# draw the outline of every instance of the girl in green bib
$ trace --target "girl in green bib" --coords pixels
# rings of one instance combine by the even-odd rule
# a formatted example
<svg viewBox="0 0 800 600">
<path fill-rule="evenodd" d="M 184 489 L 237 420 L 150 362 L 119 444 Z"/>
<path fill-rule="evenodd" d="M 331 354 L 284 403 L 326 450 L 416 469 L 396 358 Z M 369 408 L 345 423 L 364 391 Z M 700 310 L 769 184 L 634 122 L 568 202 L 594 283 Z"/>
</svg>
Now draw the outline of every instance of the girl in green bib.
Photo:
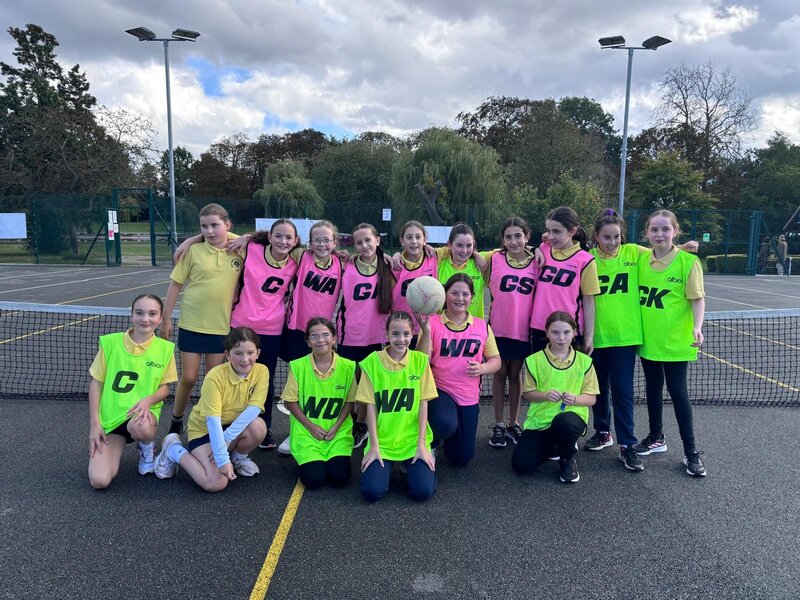
<svg viewBox="0 0 800 600">
<path fill-rule="evenodd" d="M 640 256 L 638 270 L 643 339 L 639 352 L 645 377 L 650 432 L 636 447 L 636 452 L 641 455 L 666 452 L 667 447 L 663 431 L 663 388 L 665 381 L 672 401 L 684 450 L 683 462 L 688 475 L 704 478 L 706 471 L 694 438 L 692 409 L 687 388 L 687 371 L 689 362 L 696 360 L 698 351 L 704 340 L 702 329 L 705 308 L 702 270 L 697 257 L 674 246 L 673 242 L 680 232 L 678 221 L 672 212 L 660 209 L 649 216 L 644 230 L 653 250 Z"/>
<path fill-rule="evenodd" d="M 530 403 L 521 438 L 512 455 L 512 467 L 517 474 L 526 475 L 531 473 L 554 453 L 558 454 L 558 476 L 562 483 L 577 483 L 580 477 L 574 457 L 577 451 L 577 441 L 586 431 L 590 407 L 595 403 L 595 397 L 599 390 L 591 357 L 574 349 L 573 344 L 578 331 L 578 325 L 570 314 L 559 310 L 550 314 L 545 323 L 545 332 L 549 343 L 544 349 L 528 357 L 525 362 L 522 398 Z"/>
<path fill-rule="evenodd" d="M 152 294 L 142 294 L 135 299 L 131 308 L 132 327 L 125 332 L 100 336 L 98 352 L 90 368 L 89 403 L 90 420 L 88 473 L 91 486 L 96 489 L 106 488 L 117 474 L 125 445 L 136 441 L 139 454 L 138 472 L 141 476 L 155 471 L 155 435 L 162 404 L 168 393 L 168 384 L 178 380 L 174 354 L 174 343 L 155 337 L 155 330 L 161 324 L 163 304 L 160 298 Z"/>
<path fill-rule="evenodd" d="M 304 336 L 312 354 L 290 361 L 287 381 L 281 397 L 291 414 L 290 425 L 290 441 L 291 453 L 299 465 L 299 478 L 307 488 L 320 488 L 325 482 L 335 487 L 345 486 L 351 478 L 351 457 L 354 445 L 351 414 L 356 391 L 355 374 L 355 362 L 337 355 L 334 350 L 336 331 L 332 322 L 322 317 L 315 317 L 308 322 Z"/>
<path fill-rule="evenodd" d="M 362 372 L 355 400 L 367 405 L 367 423 L 369 436 L 361 466 L 362 475 L 360 485 L 362 497 L 369 502 L 374 502 L 384 497 L 388 490 L 393 463 L 398 462 L 404 466 L 408 476 L 408 493 L 414 500 L 423 501 L 433 496 L 436 487 L 435 464 L 430 448 L 433 435 L 428 424 L 428 401 L 438 397 L 427 354 L 409 349 L 413 333 L 413 322 L 410 314 L 401 311 L 391 314 L 387 321 L 387 333 L 388 345 L 384 350 L 370 354 L 360 365 Z M 426 317 L 416 315 L 418 321 Z"/>
</svg>

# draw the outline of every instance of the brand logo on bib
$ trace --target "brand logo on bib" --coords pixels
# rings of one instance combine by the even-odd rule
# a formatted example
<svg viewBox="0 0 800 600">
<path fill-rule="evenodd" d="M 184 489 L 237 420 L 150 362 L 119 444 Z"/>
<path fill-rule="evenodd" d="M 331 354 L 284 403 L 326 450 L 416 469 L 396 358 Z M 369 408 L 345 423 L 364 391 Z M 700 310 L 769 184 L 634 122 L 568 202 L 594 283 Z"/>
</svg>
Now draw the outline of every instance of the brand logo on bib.
<svg viewBox="0 0 800 600">
<path fill-rule="evenodd" d="M 683 283 L 683 278 L 669 277 L 665 280 L 668 282 L 673 283 Z"/>
<path fill-rule="evenodd" d="M 342 385 L 336 385 L 335 388 L 337 390 L 345 390 L 347 389 L 346 386 Z"/>
<path fill-rule="evenodd" d="M 422 378 L 419 375 L 411 374 L 408 378 L 409 381 L 418 381 Z"/>
<path fill-rule="evenodd" d="M 146 366 L 161 369 L 165 368 L 164 367 L 164 365 L 152 361 L 148 361 L 147 363 L 146 361 Z"/>
<path fill-rule="evenodd" d="M 623 266 L 636 266 L 639 264 L 636 262 L 625 262 L 624 261 Z"/>
</svg>

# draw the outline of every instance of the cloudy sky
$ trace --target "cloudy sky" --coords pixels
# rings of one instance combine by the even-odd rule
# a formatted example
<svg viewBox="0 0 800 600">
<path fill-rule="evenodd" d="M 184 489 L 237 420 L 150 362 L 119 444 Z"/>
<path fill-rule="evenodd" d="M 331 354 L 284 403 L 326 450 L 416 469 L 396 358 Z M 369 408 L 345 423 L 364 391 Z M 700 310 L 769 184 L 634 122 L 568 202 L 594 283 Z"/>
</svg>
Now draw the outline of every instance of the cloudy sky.
<svg viewBox="0 0 800 600">
<path fill-rule="evenodd" d="M 137 41 L 124 30 L 142 25 L 165 37 L 177 26 L 202 32 L 198 42 L 170 45 L 175 141 L 197 155 L 220 137 L 242 132 L 254 139 L 261 133 L 278 133 L 312 127 L 341 138 L 374 129 L 399 135 L 432 125 L 453 125 L 457 113 L 472 110 L 491 94 L 534 98 L 587 96 L 595 99 L 614 115 L 621 131 L 624 105 L 626 52 L 598 49 L 598 37 L 620 34 L 635 45 L 656 33 L 674 41 L 656 52 L 640 51 L 635 54 L 630 123 L 631 134 L 648 126 L 663 71 L 682 63 L 694 66 L 711 60 L 719 69 L 727 68 L 752 95 L 762 126 L 747 145 L 761 145 L 777 128 L 787 133 L 795 143 L 800 143 L 800 4 L 795 0 L 673 0 L 661 2 L 589 0 L 376 0 L 140 0 L 134 3 L 106 0 L 4 0 L 0 9 L 2 28 L 36 22 L 59 39 L 59 57 L 63 65 L 81 64 L 101 105 L 139 110 L 153 121 L 161 147 L 167 146 L 163 51 L 161 44 Z M 13 40 L 5 33 L 0 38 L 0 59 L 12 63 Z"/>
</svg>

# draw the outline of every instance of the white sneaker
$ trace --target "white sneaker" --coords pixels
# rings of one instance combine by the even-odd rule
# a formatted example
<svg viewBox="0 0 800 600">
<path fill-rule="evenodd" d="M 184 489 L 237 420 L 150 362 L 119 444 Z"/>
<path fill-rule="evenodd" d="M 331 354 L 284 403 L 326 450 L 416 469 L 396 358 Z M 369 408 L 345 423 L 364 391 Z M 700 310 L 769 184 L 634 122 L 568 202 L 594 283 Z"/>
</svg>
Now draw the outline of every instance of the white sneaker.
<svg viewBox="0 0 800 600">
<path fill-rule="evenodd" d="M 163 439 L 161 452 L 156 456 L 155 460 L 154 471 L 157 477 L 161 479 L 165 479 L 172 478 L 178 470 L 178 464 L 168 457 L 168 450 L 172 445 L 181 443 L 179 435 L 176 432 L 168 435 Z"/>
<path fill-rule="evenodd" d="M 137 448 L 139 453 L 138 472 L 142 476 L 153 473 L 155 468 L 155 445 L 153 442 L 145 444 L 137 441 Z"/>
<path fill-rule="evenodd" d="M 252 461 L 247 455 L 241 455 L 232 460 L 234 469 L 237 475 L 244 477 L 251 477 L 259 474 L 260 472 L 259 468 L 254 461 Z"/>
<path fill-rule="evenodd" d="M 290 442 L 290 437 L 288 437 L 277 447 L 277 452 L 282 455 L 289 456 L 291 455 Z"/>
</svg>

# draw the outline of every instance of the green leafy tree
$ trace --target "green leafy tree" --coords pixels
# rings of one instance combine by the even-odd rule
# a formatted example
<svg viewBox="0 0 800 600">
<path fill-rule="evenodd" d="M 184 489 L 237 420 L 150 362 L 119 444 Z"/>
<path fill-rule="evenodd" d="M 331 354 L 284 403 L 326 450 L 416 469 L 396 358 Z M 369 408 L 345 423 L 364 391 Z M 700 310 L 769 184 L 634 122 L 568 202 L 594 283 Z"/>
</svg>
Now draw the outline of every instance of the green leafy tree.
<svg viewBox="0 0 800 600">
<path fill-rule="evenodd" d="M 402 152 L 394 163 L 389 191 L 398 223 L 415 218 L 432 225 L 442 225 L 462 220 L 474 225 L 483 222 L 487 207 L 508 202 L 508 189 L 498 154 L 492 149 L 481 145 L 445 128 L 430 128 L 417 135 L 415 147 Z M 483 235 L 494 235 L 490 231 Z"/>
<path fill-rule="evenodd" d="M 660 208 L 676 211 L 691 209 L 712 209 L 718 204 L 717 199 L 701 189 L 703 174 L 693 168 L 691 164 L 674 152 L 665 154 L 645 162 L 640 170 L 635 173 L 632 179 L 630 198 L 631 208 Z"/>
<path fill-rule="evenodd" d="M 192 153 L 182 146 L 178 146 L 173 149 L 173 158 L 175 189 L 175 193 L 176 197 L 188 197 L 191 193 L 193 188 L 192 175 L 192 167 L 194 160 Z M 161 155 L 159 163 L 160 171 L 158 190 L 162 195 L 169 196 L 169 154 L 167 149 Z"/>
<path fill-rule="evenodd" d="M 308 179 L 305 167 L 300 161 L 284 161 L 270 166 L 266 170 L 263 188 L 255 193 L 254 198 L 264 204 L 266 216 L 270 217 L 322 219 L 324 204 L 312 181 Z"/>
</svg>

